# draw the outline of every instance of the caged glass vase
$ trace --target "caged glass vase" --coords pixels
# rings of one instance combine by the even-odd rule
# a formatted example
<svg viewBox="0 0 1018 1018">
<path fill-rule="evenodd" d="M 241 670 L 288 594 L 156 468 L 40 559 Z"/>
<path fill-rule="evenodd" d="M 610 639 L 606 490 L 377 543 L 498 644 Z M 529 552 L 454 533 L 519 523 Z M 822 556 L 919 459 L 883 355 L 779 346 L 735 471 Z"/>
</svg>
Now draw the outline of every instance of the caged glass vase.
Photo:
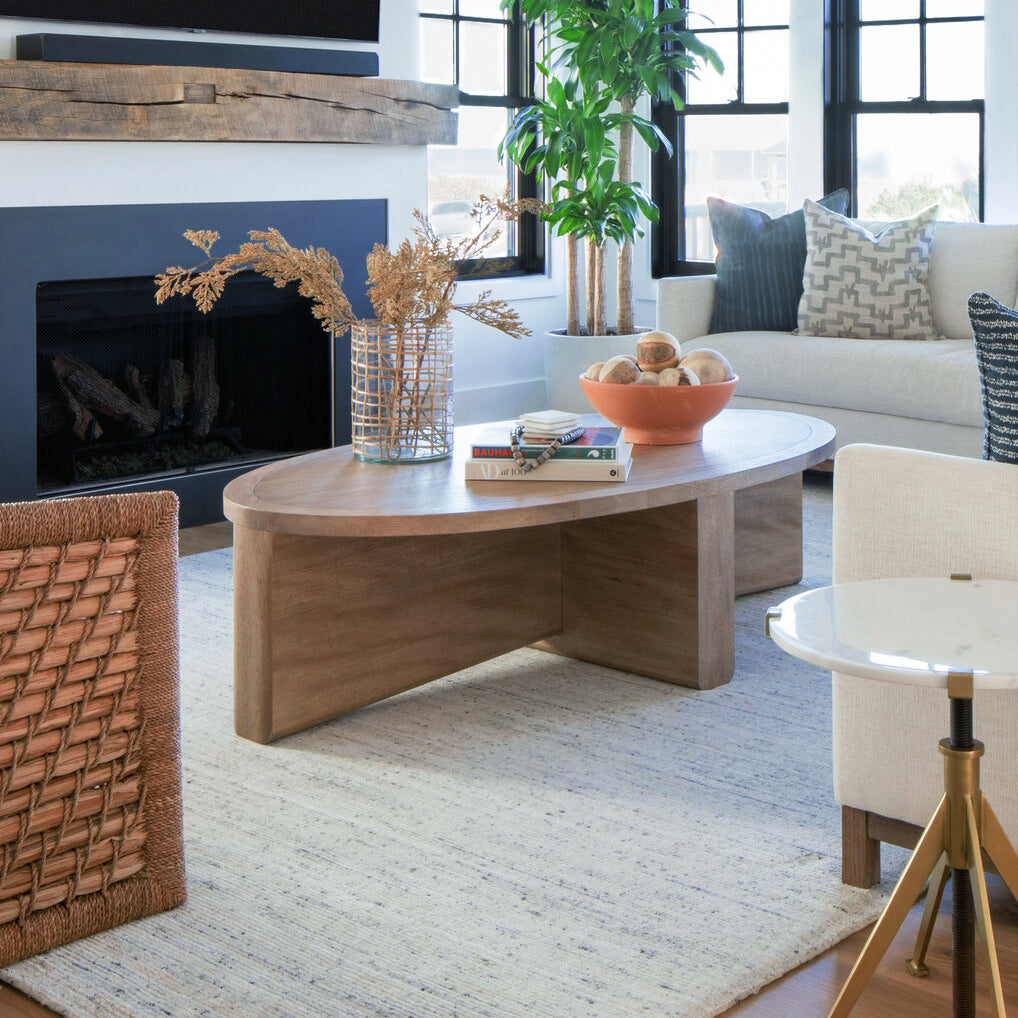
<svg viewBox="0 0 1018 1018">
<path fill-rule="evenodd" d="M 400 331 L 375 321 L 358 321 L 351 329 L 352 403 L 352 446 L 355 457 L 362 461 L 380 463 L 410 463 L 440 459 L 451 455 L 453 444 L 452 327 L 447 323 L 436 327 L 415 326 Z"/>
</svg>

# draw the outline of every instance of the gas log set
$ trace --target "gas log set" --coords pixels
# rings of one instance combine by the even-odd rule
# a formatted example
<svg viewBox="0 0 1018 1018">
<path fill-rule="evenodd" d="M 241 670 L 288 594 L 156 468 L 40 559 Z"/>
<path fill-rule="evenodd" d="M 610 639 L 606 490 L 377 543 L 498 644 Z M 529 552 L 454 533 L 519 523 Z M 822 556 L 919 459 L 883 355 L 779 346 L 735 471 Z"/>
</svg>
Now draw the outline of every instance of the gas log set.
<svg viewBox="0 0 1018 1018">
<path fill-rule="evenodd" d="M 170 356 L 160 362 L 156 370 L 145 374 L 134 364 L 124 363 L 111 379 L 70 351 L 62 350 L 42 358 L 40 368 L 49 378 L 40 377 L 37 410 L 40 461 L 62 486 L 144 474 L 155 474 L 226 460 L 245 454 L 239 427 L 230 427 L 231 405 L 221 406 L 221 391 L 216 375 L 216 343 L 209 336 L 194 337 L 187 362 Z"/>
</svg>

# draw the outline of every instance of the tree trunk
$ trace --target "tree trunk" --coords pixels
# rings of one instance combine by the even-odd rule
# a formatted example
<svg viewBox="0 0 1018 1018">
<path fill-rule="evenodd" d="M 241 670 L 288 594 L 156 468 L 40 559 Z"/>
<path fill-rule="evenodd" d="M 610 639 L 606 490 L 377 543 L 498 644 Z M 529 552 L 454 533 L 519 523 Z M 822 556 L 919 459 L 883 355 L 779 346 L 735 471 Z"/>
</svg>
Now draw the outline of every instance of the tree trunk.
<svg viewBox="0 0 1018 1018">
<path fill-rule="evenodd" d="M 620 336 L 634 333 L 633 262 L 632 241 L 627 238 L 619 251 L 617 281 L 618 287 L 617 298 L 618 302 L 617 331 Z M 621 182 L 628 183 L 632 182 L 633 140 L 633 129 L 631 123 L 624 121 L 620 127 L 619 144 L 618 178 Z M 631 95 L 625 95 L 620 101 L 620 112 L 625 116 L 632 114 L 636 105 Z"/>
<path fill-rule="evenodd" d="M 586 289 L 586 329 L 587 335 L 594 335 L 598 334 L 595 329 L 595 310 L 597 302 L 596 289 L 597 274 L 596 261 L 596 248 L 591 238 L 587 238 L 585 242 L 586 256 L 586 271 L 585 275 Z"/>
<path fill-rule="evenodd" d="M 575 233 L 568 233 L 566 239 L 567 269 L 567 319 L 566 334 L 574 336 L 580 335 L 579 308 L 580 295 L 578 242 Z"/>
<path fill-rule="evenodd" d="M 595 269 L 596 273 L 595 296 L 594 335 L 607 335 L 606 316 L 606 279 L 604 255 L 605 242 L 595 247 Z"/>
</svg>

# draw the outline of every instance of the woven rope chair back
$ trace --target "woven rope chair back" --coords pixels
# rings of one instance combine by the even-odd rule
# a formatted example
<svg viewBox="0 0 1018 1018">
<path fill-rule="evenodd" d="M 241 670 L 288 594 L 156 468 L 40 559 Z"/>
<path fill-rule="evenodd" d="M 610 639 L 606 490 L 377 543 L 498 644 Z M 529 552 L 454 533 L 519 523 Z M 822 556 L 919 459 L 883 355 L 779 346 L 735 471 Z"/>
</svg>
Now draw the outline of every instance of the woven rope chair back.
<svg viewBox="0 0 1018 1018">
<path fill-rule="evenodd" d="M 185 899 L 180 790 L 176 567 L 177 497 L 170 492 L 0 505 L 0 966 L 127 921 L 180 904 Z"/>
</svg>

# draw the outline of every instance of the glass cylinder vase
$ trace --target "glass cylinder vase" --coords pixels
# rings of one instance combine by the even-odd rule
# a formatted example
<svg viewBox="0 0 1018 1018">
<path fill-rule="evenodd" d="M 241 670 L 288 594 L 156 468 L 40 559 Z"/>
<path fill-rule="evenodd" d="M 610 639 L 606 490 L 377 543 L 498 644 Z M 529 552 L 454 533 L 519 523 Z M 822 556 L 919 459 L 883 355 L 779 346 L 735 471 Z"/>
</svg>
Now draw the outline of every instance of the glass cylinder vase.
<svg viewBox="0 0 1018 1018">
<path fill-rule="evenodd" d="M 374 321 L 365 320 L 353 325 L 351 333 L 352 398 L 352 446 L 355 457 L 367 462 L 400 463 L 440 459 L 452 454 L 453 440 L 452 330 L 449 324 L 433 327 L 411 327 L 400 331 Z"/>
</svg>

